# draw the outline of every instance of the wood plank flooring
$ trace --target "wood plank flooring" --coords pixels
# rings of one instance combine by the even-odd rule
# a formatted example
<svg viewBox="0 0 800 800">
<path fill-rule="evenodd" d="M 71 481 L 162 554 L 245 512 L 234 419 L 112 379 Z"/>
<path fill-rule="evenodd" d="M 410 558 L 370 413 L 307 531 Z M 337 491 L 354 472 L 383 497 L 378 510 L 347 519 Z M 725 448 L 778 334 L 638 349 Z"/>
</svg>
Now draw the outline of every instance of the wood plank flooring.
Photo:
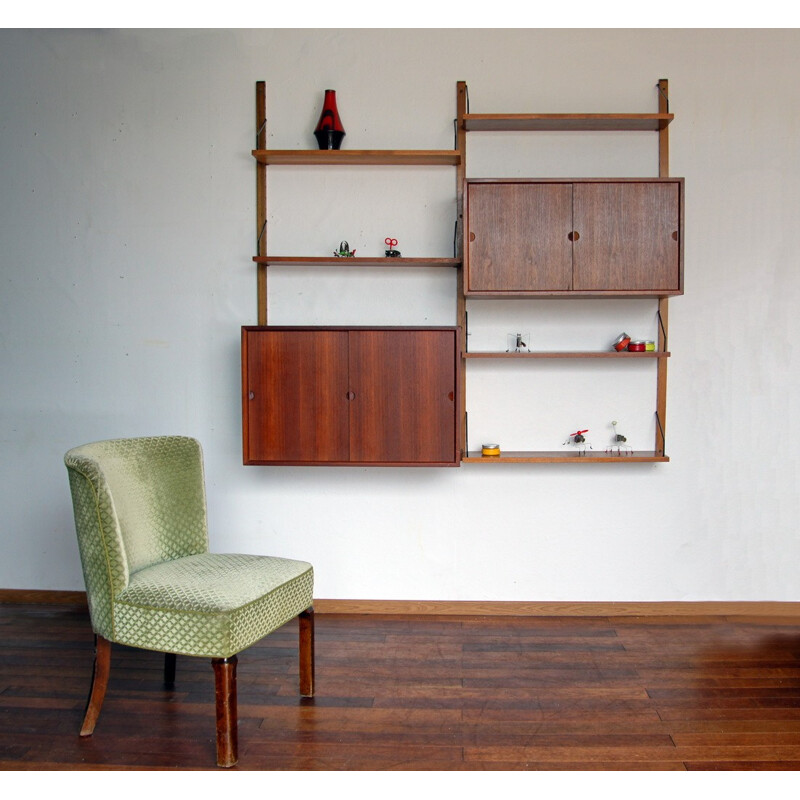
<svg viewBox="0 0 800 800">
<path fill-rule="evenodd" d="M 289 624 L 238 657 L 240 770 L 800 770 L 800 619 L 565 617 L 419 617 L 318 614 L 316 624 L 316 698 L 300 699 L 297 688 L 297 624 Z M 0 605 L 0 770 L 214 769 L 214 687 L 210 661 L 179 657 L 175 689 L 164 688 L 162 655 L 113 645 L 109 690 L 94 736 L 83 740 L 78 737 L 91 671 L 93 641 L 86 611 L 70 606 Z"/>
</svg>

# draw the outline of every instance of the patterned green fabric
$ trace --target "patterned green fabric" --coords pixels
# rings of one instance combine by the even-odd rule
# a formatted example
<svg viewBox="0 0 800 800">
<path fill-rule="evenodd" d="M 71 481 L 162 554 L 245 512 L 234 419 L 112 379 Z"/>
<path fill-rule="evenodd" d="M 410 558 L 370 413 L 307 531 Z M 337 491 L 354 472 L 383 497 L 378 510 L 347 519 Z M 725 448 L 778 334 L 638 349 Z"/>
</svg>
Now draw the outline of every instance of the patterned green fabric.
<svg viewBox="0 0 800 800">
<path fill-rule="evenodd" d="M 250 646 L 312 605 L 313 573 L 311 565 L 305 562 L 260 556 L 206 553 L 156 565 L 133 574 L 127 589 L 117 596 L 115 607 L 116 641 L 138 647 L 201 656 L 228 657 Z"/>
<path fill-rule="evenodd" d="M 260 556 L 209 553 L 202 455 L 199 443 L 187 437 L 150 437 L 99 442 L 72 449 L 64 456 L 70 480 L 78 542 L 94 632 L 112 641 L 147 649 L 210 657 L 228 657 L 242 650 L 313 605 L 313 568 L 306 562 Z"/>
</svg>

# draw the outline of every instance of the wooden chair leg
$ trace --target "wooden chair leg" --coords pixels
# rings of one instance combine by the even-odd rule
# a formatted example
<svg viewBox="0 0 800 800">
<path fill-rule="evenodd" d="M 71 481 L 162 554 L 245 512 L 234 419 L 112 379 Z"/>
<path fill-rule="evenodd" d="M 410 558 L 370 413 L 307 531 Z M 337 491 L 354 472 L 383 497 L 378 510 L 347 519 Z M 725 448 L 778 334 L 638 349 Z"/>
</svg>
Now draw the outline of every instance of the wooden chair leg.
<svg viewBox="0 0 800 800">
<path fill-rule="evenodd" d="M 314 611 L 311 607 L 299 614 L 299 657 L 300 691 L 301 696 L 311 697 L 314 695 Z"/>
<path fill-rule="evenodd" d="M 176 672 L 176 653 L 165 653 L 164 670 L 164 682 L 166 686 L 173 687 L 175 682 Z"/>
<path fill-rule="evenodd" d="M 215 675 L 216 717 L 216 730 L 217 764 L 221 767 L 232 767 L 238 762 L 238 721 L 236 675 L 237 658 L 234 654 L 231 658 L 211 659 Z"/>
<path fill-rule="evenodd" d="M 95 635 L 95 654 L 90 692 L 87 701 L 85 713 L 80 733 L 81 738 L 91 736 L 97 722 L 104 699 L 107 687 L 110 669 L 111 643 L 99 635 Z"/>
</svg>

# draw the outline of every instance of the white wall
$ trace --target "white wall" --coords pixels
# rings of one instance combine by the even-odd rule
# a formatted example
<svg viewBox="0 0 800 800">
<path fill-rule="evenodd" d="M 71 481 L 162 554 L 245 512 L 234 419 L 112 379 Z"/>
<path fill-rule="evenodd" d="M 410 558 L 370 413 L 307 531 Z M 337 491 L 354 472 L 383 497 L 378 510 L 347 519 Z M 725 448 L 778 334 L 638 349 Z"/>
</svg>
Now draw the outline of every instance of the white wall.
<svg viewBox="0 0 800 800">
<path fill-rule="evenodd" d="M 800 32 L 691 30 L 27 31 L 0 31 L 0 473 L 3 553 L 0 586 L 7 588 L 82 589 L 63 454 L 75 444 L 108 437 L 179 433 L 198 436 L 205 448 L 213 548 L 302 557 L 316 564 L 317 597 L 466 600 L 800 600 L 797 472 L 800 267 L 796 243 L 800 204 Z M 254 83 L 267 80 L 270 147 L 311 147 L 323 88 L 336 88 L 349 148 L 451 148 L 456 80 L 467 80 L 472 111 L 655 111 L 655 81 L 671 81 L 671 174 L 686 177 L 686 295 L 671 301 L 667 464 L 462 466 L 458 469 L 264 468 L 241 465 L 239 326 L 255 323 Z M 325 254 L 346 237 L 364 255 L 380 253 L 384 236 L 396 236 L 405 255 L 450 255 L 455 181 L 453 169 L 361 168 L 339 171 L 271 169 L 270 250 L 288 254 Z M 482 421 L 473 439 L 535 436 L 556 448 L 574 426 L 593 428 L 601 446 L 611 417 L 648 436 L 651 382 L 625 372 L 618 379 L 635 384 L 608 397 L 608 376 L 593 365 L 580 375 L 571 367 L 553 378 L 563 394 L 543 400 L 531 374 L 470 374 L 471 414 Z M 272 322 L 455 323 L 453 273 L 331 275 L 310 270 L 273 279 Z M 470 175 L 655 175 L 655 137 L 570 136 L 529 138 L 472 136 L 469 147 Z M 652 310 L 629 312 L 602 301 L 567 318 L 566 337 L 591 322 L 593 337 L 651 323 Z M 519 426 L 501 430 L 487 382 L 512 383 Z M 507 323 L 488 305 L 474 335 L 504 335 Z M 536 309 L 521 304 L 513 324 L 536 326 Z"/>
</svg>

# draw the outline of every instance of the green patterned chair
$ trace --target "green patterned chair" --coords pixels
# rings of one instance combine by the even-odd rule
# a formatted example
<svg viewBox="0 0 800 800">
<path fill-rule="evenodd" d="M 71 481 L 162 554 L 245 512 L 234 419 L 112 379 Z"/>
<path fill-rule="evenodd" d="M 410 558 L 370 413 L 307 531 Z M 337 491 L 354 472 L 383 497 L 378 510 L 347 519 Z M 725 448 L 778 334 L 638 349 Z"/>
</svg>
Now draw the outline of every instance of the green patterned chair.
<svg viewBox="0 0 800 800">
<path fill-rule="evenodd" d="M 72 449 L 64 456 L 70 482 L 77 535 L 95 643 L 94 673 L 80 736 L 92 735 L 102 705 L 109 676 L 111 642 L 165 653 L 165 681 L 174 682 L 176 654 L 211 658 L 215 677 L 217 764 L 227 768 L 237 763 L 236 655 L 297 616 L 299 620 L 300 694 L 314 695 L 313 567 L 305 562 L 275 557 L 209 553 L 202 451 L 198 442 L 188 437 L 167 436 L 101 441 Z"/>
</svg>

